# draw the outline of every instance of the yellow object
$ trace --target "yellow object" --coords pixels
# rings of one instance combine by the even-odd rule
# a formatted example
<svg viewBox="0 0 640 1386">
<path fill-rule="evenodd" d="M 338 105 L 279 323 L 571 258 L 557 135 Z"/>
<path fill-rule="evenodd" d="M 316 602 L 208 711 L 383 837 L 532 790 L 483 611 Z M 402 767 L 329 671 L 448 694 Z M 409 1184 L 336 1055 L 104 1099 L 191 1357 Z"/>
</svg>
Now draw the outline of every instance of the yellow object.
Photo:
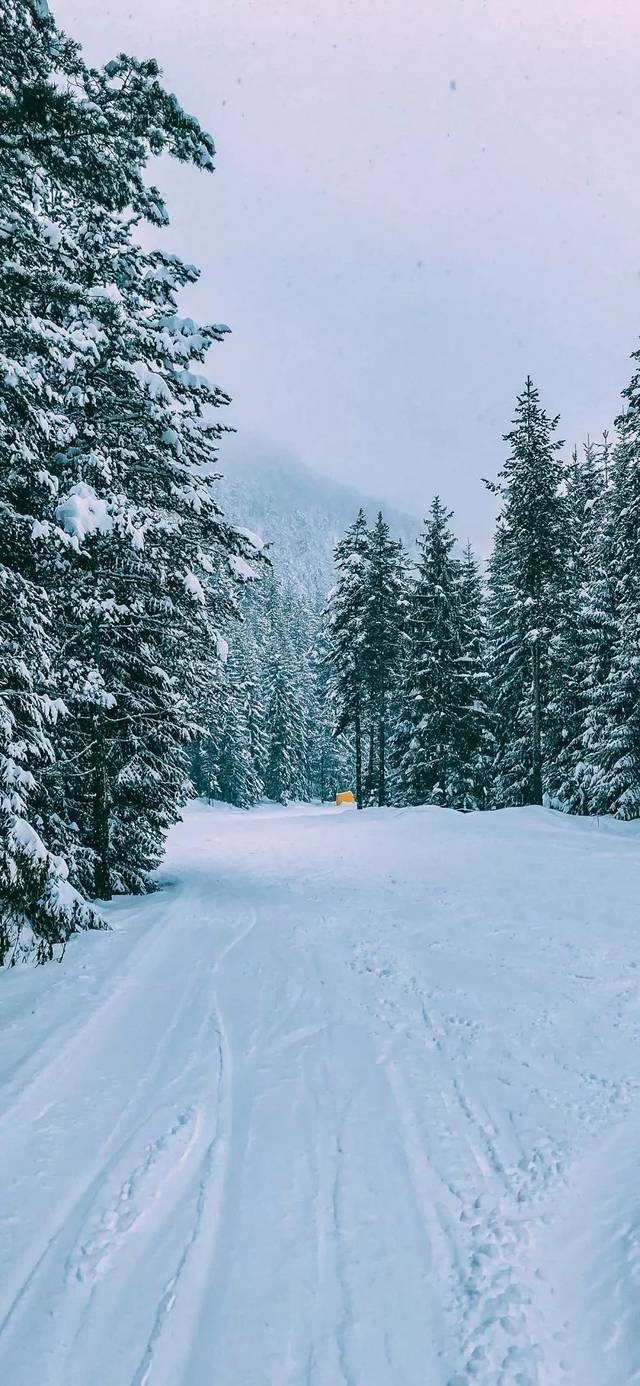
<svg viewBox="0 0 640 1386">
<path fill-rule="evenodd" d="M 347 804 L 355 804 L 355 797 L 352 791 L 338 792 L 335 799 L 336 805 Z"/>
</svg>

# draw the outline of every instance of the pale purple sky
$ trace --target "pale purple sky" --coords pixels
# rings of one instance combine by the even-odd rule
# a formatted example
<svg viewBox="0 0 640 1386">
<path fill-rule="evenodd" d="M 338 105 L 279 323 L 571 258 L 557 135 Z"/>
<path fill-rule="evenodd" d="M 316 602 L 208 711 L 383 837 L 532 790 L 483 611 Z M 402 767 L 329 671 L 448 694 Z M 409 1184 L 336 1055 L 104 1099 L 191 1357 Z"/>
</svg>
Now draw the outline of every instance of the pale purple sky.
<svg viewBox="0 0 640 1386">
<path fill-rule="evenodd" d="M 633 0 L 294 0 L 51 0 L 57 20 L 84 43 L 89 59 L 102 61 L 122 50 L 159 58 L 168 86 L 214 135 L 219 155 L 214 177 L 164 167 L 160 181 L 174 224 L 165 239 L 204 270 L 191 309 L 232 326 L 233 335 L 212 361 L 212 373 L 235 398 L 228 421 L 295 451 L 313 466 L 424 512 L 436 488 L 456 508 L 459 530 L 486 548 L 492 506 L 479 477 L 496 473 L 504 454 L 501 437 L 527 372 L 532 372 L 549 410 L 562 414 L 562 435 L 571 443 L 608 425 L 616 412 L 640 326 L 640 200 L 637 77 L 640 59 L 640 7 Z"/>
</svg>

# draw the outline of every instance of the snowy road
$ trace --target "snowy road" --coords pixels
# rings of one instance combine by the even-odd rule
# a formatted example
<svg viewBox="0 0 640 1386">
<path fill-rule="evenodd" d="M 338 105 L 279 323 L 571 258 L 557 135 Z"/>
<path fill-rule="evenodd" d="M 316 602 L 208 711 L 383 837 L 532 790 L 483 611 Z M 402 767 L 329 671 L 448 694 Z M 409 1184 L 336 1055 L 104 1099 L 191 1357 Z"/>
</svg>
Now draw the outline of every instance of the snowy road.
<svg viewBox="0 0 640 1386">
<path fill-rule="evenodd" d="M 237 811 L 193 806 L 171 838 L 161 893 L 109 909 L 114 932 L 75 940 L 61 964 L 0 975 L 0 1380 L 6 1386 L 505 1386 L 623 1386 L 640 1378 L 640 832 L 529 810 L 466 817 L 434 810 L 356 812 L 312 809 Z"/>
</svg>

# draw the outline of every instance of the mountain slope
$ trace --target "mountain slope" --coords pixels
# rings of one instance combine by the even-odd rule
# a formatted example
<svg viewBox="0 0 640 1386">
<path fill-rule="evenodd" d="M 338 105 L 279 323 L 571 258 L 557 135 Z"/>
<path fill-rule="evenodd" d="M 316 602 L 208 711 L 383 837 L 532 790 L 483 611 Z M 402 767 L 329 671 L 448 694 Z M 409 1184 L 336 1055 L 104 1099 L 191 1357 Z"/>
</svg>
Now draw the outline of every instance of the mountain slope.
<svg viewBox="0 0 640 1386">
<path fill-rule="evenodd" d="M 293 455 L 262 441 L 241 439 L 231 436 L 224 444 L 221 457 L 222 480 L 219 485 L 223 508 L 229 519 L 257 531 L 271 546 L 271 556 L 276 574 L 299 596 L 311 601 L 322 600 L 333 583 L 333 549 L 362 506 L 371 521 L 382 507 L 394 535 L 412 549 L 419 526 L 418 521 L 378 498 L 367 496 L 355 489 L 311 471 Z"/>
</svg>

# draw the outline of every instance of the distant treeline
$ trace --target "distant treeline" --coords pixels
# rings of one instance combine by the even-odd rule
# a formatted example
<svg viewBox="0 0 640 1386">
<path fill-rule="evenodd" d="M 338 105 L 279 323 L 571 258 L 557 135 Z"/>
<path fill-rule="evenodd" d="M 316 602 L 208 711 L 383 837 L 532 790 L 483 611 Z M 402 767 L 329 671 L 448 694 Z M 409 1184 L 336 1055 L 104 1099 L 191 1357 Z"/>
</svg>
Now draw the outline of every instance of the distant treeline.
<svg viewBox="0 0 640 1386">
<path fill-rule="evenodd" d="M 556 419 L 548 417 L 530 378 L 518 399 L 512 426 L 504 438 L 508 455 L 496 482 L 487 482 L 500 504 L 495 540 L 486 576 L 468 546 L 461 555 L 450 525 L 451 515 L 438 497 L 433 501 L 413 566 L 389 534 L 382 515 L 370 530 L 362 512 L 336 551 L 337 586 L 328 603 L 326 629 L 335 728 L 356 738 L 352 772 L 360 803 L 438 804 L 463 810 L 545 803 L 567 812 L 636 818 L 640 810 L 640 354 L 635 354 L 635 369 L 613 439 L 587 444 L 563 463 Z"/>
</svg>

